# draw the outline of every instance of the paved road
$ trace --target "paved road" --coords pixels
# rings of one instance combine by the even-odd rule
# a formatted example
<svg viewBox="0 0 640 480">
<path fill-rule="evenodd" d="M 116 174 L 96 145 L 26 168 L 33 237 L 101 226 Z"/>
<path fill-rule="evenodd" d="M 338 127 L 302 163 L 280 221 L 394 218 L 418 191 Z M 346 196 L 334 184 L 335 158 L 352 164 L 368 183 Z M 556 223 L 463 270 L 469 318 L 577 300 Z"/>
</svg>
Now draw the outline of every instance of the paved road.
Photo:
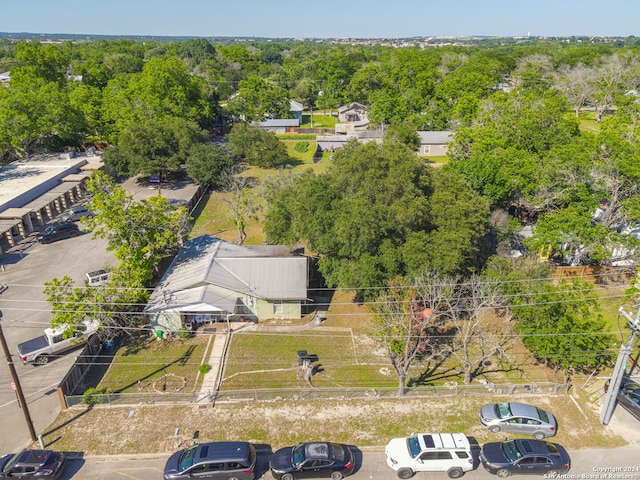
<svg viewBox="0 0 640 480">
<path fill-rule="evenodd" d="M 119 479 L 140 480 L 160 479 L 168 455 L 147 455 L 137 458 L 132 456 L 90 457 L 74 459 L 69 465 L 63 476 L 63 480 L 115 480 Z M 640 445 L 634 444 L 629 446 L 610 450 L 602 449 L 586 449 L 569 452 L 572 458 L 572 467 L 567 478 L 602 480 L 640 480 Z M 355 480 L 392 480 L 398 477 L 386 464 L 382 448 L 373 450 L 362 451 L 356 450 L 358 470 L 351 478 Z M 497 480 L 496 476 L 488 473 L 481 466 L 474 471 L 466 473 L 464 478 L 471 480 Z M 448 480 L 446 473 L 420 473 L 413 477 L 417 480 Z M 260 471 L 265 471 L 269 455 L 262 455 L 259 466 Z M 271 480 L 273 477 L 268 472 L 257 479 Z M 633 471 L 617 471 L 625 468 Z"/>
</svg>

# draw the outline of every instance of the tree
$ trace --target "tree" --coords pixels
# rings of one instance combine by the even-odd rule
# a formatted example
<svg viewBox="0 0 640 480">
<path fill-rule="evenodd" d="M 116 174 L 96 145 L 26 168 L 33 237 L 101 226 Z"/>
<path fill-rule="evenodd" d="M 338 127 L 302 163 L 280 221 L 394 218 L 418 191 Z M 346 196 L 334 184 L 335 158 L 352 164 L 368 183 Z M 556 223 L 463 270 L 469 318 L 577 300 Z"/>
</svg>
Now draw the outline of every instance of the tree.
<svg viewBox="0 0 640 480">
<path fill-rule="evenodd" d="M 182 163 L 186 163 L 191 149 L 199 143 L 205 141 L 206 135 L 195 123 L 179 118 L 166 117 L 161 119 L 148 121 L 144 123 L 132 125 L 122 132 L 117 146 L 106 150 L 104 156 L 104 163 L 120 174 L 132 175 L 141 174 L 148 175 L 180 171 Z"/>
<path fill-rule="evenodd" d="M 448 318 L 455 332 L 450 347 L 450 354 L 460 362 L 464 376 L 464 383 L 468 384 L 485 369 L 485 364 L 489 359 L 494 358 L 501 360 L 513 343 L 513 337 L 504 325 L 491 325 L 490 314 L 500 305 L 495 284 L 483 282 L 476 274 L 461 284 L 458 278 L 445 280 L 457 286 L 454 299 L 450 303 L 451 308 Z"/>
<path fill-rule="evenodd" d="M 483 275 L 484 281 L 494 281 L 503 297 L 503 301 L 516 321 L 514 329 L 521 337 L 524 344 L 538 360 L 557 370 L 562 369 L 566 377 L 574 370 L 594 369 L 601 366 L 609 360 L 608 349 L 611 345 L 611 335 L 604 332 L 606 326 L 592 285 L 581 279 L 564 280 L 555 285 L 550 282 L 550 268 L 531 259 L 522 258 L 516 259 L 499 258 L 495 257 L 488 265 Z"/>
<path fill-rule="evenodd" d="M 113 134 L 112 142 L 116 140 L 119 133 L 132 126 L 140 124 L 147 124 L 151 121 L 161 121 L 167 117 L 194 122 L 202 128 L 208 127 L 217 112 L 217 98 L 208 92 L 202 78 L 191 75 L 186 65 L 174 56 L 165 59 L 153 58 L 145 64 L 142 72 L 125 76 L 118 76 L 110 80 L 103 94 L 103 113 L 105 120 L 110 123 Z"/>
<path fill-rule="evenodd" d="M 256 180 L 252 177 L 244 175 L 242 166 L 238 165 L 229 168 L 223 173 L 221 181 L 221 188 L 226 194 L 221 199 L 230 206 L 232 213 L 232 220 L 236 228 L 238 235 L 237 245 L 242 245 L 246 239 L 246 220 L 258 209 L 256 199 L 252 193 L 251 189 L 256 186 Z"/>
<path fill-rule="evenodd" d="M 196 144 L 190 150 L 186 162 L 186 171 L 189 176 L 200 185 L 207 187 L 215 187 L 220 186 L 224 179 L 226 173 L 233 164 L 230 154 L 226 148 L 212 143 L 206 144 Z"/>
<path fill-rule="evenodd" d="M 472 267 L 475 260 L 475 245 L 484 231 L 483 217 L 489 217 L 486 203 L 471 191 L 462 179 L 429 168 L 407 146 L 394 142 L 358 144 L 352 141 L 337 153 L 326 173 L 316 175 L 310 172 L 297 176 L 294 186 L 285 186 L 272 196 L 265 214 L 265 231 L 270 242 L 291 244 L 304 239 L 310 250 L 320 256 L 319 267 L 329 285 L 345 288 L 380 287 L 397 276 L 412 276 L 431 266 L 438 271 L 459 272 Z M 452 215 L 448 221 L 443 215 Z"/>
<path fill-rule="evenodd" d="M 286 147 L 283 143 L 279 141 L 275 134 L 257 127 L 241 123 L 234 125 L 228 136 L 230 153 L 236 160 L 241 161 L 253 166 L 269 168 L 281 165 L 287 162 L 288 158 Z"/>
<path fill-rule="evenodd" d="M 156 270 L 160 260 L 176 252 L 181 245 L 188 231 L 188 217 L 185 207 L 173 208 L 165 199 L 159 195 L 137 202 L 108 176 L 98 170 L 87 181 L 87 189 L 93 196 L 88 206 L 95 215 L 88 220 L 95 237 L 108 239 L 108 250 L 114 251 L 115 257 L 122 263 L 130 276 L 143 282 L 150 280 Z"/>
<path fill-rule="evenodd" d="M 406 287 L 396 284 L 383 290 L 372 305 L 373 319 L 371 334 L 384 349 L 398 378 L 398 396 L 405 394 L 408 379 L 412 368 L 417 361 L 424 362 L 438 358 L 441 354 L 441 347 L 432 336 L 437 316 L 428 306 L 437 303 L 437 298 L 422 298 L 421 293 L 415 286 Z"/>
</svg>

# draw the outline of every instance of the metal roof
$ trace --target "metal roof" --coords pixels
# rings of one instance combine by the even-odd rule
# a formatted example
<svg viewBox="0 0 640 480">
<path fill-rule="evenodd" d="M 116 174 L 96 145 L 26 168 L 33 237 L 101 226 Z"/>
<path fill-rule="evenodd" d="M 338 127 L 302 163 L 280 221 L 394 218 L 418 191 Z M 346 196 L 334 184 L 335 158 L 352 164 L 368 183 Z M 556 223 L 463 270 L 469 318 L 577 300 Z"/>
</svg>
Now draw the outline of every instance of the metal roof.
<svg viewBox="0 0 640 480">
<path fill-rule="evenodd" d="M 202 235 L 191 240 L 175 257 L 159 284 L 154 291 L 145 310 L 154 311 L 204 303 L 232 312 L 238 295 L 244 295 L 270 300 L 302 300 L 307 298 L 307 258 L 303 256 L 268 256 L 256 250 L 230 243 L 211 235 Z M 228 291 L 237 292 L 237 295 L 231 295 Z"/>
<path fill-rule="evenodd" d="M 445 144 L 453 140 L 453 131 L 417 131 L 420 138 L 421 144 Z"/>
</svg>

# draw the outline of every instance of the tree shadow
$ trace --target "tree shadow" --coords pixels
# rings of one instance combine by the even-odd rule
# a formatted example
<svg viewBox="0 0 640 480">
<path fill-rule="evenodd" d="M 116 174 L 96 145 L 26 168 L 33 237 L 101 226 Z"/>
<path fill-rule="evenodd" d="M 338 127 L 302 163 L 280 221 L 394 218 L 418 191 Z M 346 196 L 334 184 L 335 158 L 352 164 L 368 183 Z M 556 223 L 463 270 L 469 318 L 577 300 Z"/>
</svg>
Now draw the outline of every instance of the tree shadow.
<svg viewBox="0 0 640 480">
<path fill-rule="evenodd" d="M 127 385 L 116 390 L 112 393 L 121 393 L 134 386 L 139 385 L 143 381 L 149 379 L 159 373 L 163 371 L 169 367 L 173 365 L 186 365 L 195 349 L 195 346 L 189 346 L 185 354 L 181 356 L 173 361 L 165 364 L 153 371 L 149 373 L 143 377 L 136 380 Z"/>
<path fill-rule="evenodd" d="M 88 413 L 93 409 L 93 405 L 88 405 L 85 409 L 66 421 L 50 430 L 46 431 L 42 434 L 43 438 L 67 426 Z M 59 439 L 57 439 L 51 442 L 47 442 L 46 445 L 50 445 Z"/>
</svg>

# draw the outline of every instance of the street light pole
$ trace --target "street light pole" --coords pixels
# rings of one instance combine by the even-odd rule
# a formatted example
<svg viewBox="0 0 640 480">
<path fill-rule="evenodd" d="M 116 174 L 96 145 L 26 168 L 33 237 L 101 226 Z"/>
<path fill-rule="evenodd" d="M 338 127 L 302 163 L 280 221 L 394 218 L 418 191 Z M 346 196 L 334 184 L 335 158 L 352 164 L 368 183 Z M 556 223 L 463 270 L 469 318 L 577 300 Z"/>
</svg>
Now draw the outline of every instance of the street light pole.
<svg viewBox="0 0 640 480">
<path fill-rule="evenodd" d="M 31 439 L 34 442 L 38 440 L 33 424 L 28 408 L 28 406 L 22 390 L 16 370 L 3 332 L 1 324 L 2 313 L 0 310 L 0 341 L 3 350 L 16 388 L 16 392 L 23 411 L 28 428 L 30 433 Z"/>
<path fill-rule="evenodd" d="M 621 345 L 619 355 L 610 380 L 608 390 L 604 399 L 600 417 L 600 423 L 604 425 L 608 424 L 612 416 L 616 401 L 617 394 L 621 385 L 623 376 L 626 369 L 627 363 L 631 353 L 636 334 L 640 328 L 640 307 L 639 307 L 635 318 L 625 311 L 624 307 L 620 307 L 619 312 L 629 320 L 627 324 L 632 330 L 631 335 L 627 343 Z"/>
</svg>

